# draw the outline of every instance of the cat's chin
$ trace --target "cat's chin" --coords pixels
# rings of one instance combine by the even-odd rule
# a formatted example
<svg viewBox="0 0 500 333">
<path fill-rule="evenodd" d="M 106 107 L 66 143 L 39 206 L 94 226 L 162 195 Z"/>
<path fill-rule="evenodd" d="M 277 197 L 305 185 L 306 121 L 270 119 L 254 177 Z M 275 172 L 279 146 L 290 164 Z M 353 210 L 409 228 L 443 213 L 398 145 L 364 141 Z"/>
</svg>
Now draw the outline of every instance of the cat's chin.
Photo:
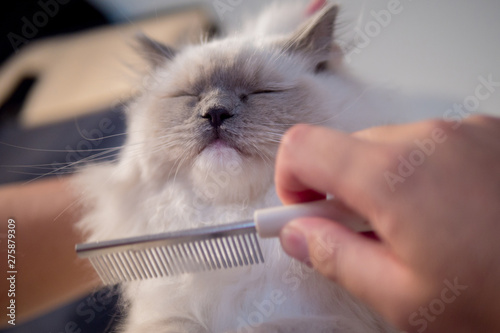
<svg viewBox="0 0 500 333">
<path fill-rule="evenodd" d="M 191 171 L 191 177 L 192 187 L 210 202 L 227 204 L 237 202 L 244 200 L 250 200 L 262 194 L 272 182 L 272 177 L 273 173 L 271 168 L 261 160 L 254 157 L 242 154 L 240 151 L 221 140 L 215 140 L 199 153 L 194 162 Z"/>
<path fill-rule="evenodd" d="M 195 166 L 199 168 L 199 170 L 205 170 L 209 172 L 218 172 L 233 168 L 241 168 L 242 158 L 240 152 L 236 149 L 232 147 L 224 141 L 220 139 L 217 139 L 205 147 L 200 153 L 196 159 Z"/>
</svg>

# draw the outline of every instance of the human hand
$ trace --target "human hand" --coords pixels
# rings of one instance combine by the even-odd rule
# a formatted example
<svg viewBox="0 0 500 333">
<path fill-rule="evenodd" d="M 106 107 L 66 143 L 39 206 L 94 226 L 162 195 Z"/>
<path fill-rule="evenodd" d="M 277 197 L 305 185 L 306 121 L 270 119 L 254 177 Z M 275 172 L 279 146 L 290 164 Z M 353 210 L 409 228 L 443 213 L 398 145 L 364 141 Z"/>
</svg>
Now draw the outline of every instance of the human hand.
<svg viewBox="0 0 500 333">
<path fill-rule="evenodd" d="M 67 177 L 53 177 L 30 182 L 9 184 L 0 186 L 0 235 L 6 238 L 0 239 L 5 260 L 4 273 L 8 271 L 7 266 L 7 244 L 8 220 L 14 220 L 15 225 L 13 242 L 14 246 L 11 257 L 15 272 L 13 280 L 2 279 L 0 286 L 0 303 L 9 306 L 14 302 L 14 317 L 7 316 L 13 312 L 7 309 L 0 321 L 0 332 L 3 327 L 11 326 L 8 321 L 14 319 L 16 324 L 20 324 L 89 293 L 100 285 L 100 281 L 89 262 L 78 258 L 74 249 L 75 244 L 83 241 L 82 233 L 75 228 L 75 223 L 80 219 L 82 206 L 77 194 L 71 186 L 71 176 Z M 14 282 L 14 290 L 10 293 L 11 282 Z M 13 277 L 10 273 L 5 277 Z"/>
<path fill-rule="evenodd" d="M 398 328 L 413 332 L 500 332 L 500 240 L 500 119 L 481 116 L 467 119 L 456 128 L 443 121 L 429 121 L 413 124 L 375 128 L 349 135 L 324 128 L 301 125 L 295 126 L 283 138 L 277 158 L 276 183 L 278 194 L 284 203 L 288 204 L 324 198 L 326 193 L 332 194 L 370 222 L 379 239 L 375 240 L 353 232 L 335 222 L 320 218 L 306 218 L 294 220 L 281 231 L 282 246 L 289 255 L 303 261 L 308 261 L 322 274 L 341 285 L 373 308 Z"/>
</svg>

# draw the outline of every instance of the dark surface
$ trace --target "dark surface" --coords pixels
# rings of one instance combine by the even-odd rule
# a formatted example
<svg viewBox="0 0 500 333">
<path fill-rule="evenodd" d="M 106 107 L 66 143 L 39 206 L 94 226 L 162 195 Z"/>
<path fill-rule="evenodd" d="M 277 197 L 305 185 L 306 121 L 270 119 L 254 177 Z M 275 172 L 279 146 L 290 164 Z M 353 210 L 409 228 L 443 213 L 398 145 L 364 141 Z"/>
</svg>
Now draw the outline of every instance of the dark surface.
<svg viewBox="0 0 500 333">
<path fill-rule="evenodd" d="M 121 319 L 121 315 L 119 310 L 116 306 L 119 293 L 116 287 L 114 288 L 100 290 L 86 297 L 58 309 L 46 315 L 21 325 L 17 325 L 12 328 L 0 331 L 4 333 L 112 333 Z"/>
<path fill-rule="evenodd" d="M 108 20 L 97 10 L 91 5 L 85 1 L 79 0 L 5 0 L 0 3 L 0 64 L 11 55 L 21 49 L 34 40 L 55 35 L 73 32 L 109 23 Z"/>
<path fill-rule="evenodd" d="M 125 128 L 123 112 L 118 108 L 92 114 L 67 121 L 29 129 L 22 129 L 13 118 L 0 124 L 0 184 L 23 181 L 52 176 L 62 176 L 73 172 L 86 163 L 110 159 L 116 156 L 125 138 Z"/>
<path fill-rule="evenodd" d="M 36 78 L 26 77 L 18 85 L 15 91 L 0 108 L 0 184 L 28 181 L 43 177 L 55 177 L 71 173 L 85 160 L 112 159 L 119 150 L 105 151 L 106 148 L 120 147 L 125 139 L 124 135 L 112 136 L 125 133 L 124 118 L 120 107 L 44 127 L 27 130 L 20 127 L 17 121 L 19 111 Z M 108 19 L 84 0 L 9 0 L 0 2 L 0 66 L 9 56 L 14 56 L 16 52 L 35 40 L 51 36 L 70 33 L 106 24 Z M 120 317 L 119 312 L 115 306 L 118 298 L 117 289 L 104 289 L 75 302 L 62 306 L 58 309 L 31 321 L 2 331 L 7 333 L 85 333 L 112 332 Z"/>
<path fill-rule="evenodd" d="M 23 129 L 17 125 L 15 119 L 11 119 L 0 124 L 0 184 L 15 182 L 24 182 L 44 177 L 56 177 L 71 173 L 86 162 L 111 160 L 115 157 L 124 141 L 125 124 L 122 109 L 118 108 L 92 114 L 67 121 L 28 130 Z M 121 312 L 115 307 L 118 296 L 117 290 L 111 291 L 104 289 L 77 301 L 31 321 L 2 331 L 8 333 L 111 333 L 119 321 Z"/>
</svg>

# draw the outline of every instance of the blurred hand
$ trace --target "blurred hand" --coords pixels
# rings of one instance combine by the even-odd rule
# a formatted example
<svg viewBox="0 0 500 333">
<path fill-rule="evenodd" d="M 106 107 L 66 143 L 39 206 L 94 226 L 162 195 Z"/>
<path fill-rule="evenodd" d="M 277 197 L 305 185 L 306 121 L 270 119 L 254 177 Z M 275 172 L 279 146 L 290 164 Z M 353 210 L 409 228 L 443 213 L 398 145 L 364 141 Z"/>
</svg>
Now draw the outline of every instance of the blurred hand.
<svg viewBox="0 0 500 333">
<path fill-rule="evenodd" d="M 350 135 L 323 128 L 304 125 L 295 126 L 283 137 L 277 160 L 276 183 L 279 196 L 285 204 L 289 204 L 323 198 L 330 193 L 369 221 L 379 239 L 375 240 L 353 232 L 334 221 L 318 218 L 305 218 L 292 221 L 281 231 L 282 246 L 289 255 L 311 264 L 322 274 L 341 285 L 369 305 L 397 327 L 413 332 L 500 332 L 500 119 L 478 115 L 464 121 L 454 130 L 449 122 L 431 121 L 412 124 L 374 128 Z"/>
</svg>

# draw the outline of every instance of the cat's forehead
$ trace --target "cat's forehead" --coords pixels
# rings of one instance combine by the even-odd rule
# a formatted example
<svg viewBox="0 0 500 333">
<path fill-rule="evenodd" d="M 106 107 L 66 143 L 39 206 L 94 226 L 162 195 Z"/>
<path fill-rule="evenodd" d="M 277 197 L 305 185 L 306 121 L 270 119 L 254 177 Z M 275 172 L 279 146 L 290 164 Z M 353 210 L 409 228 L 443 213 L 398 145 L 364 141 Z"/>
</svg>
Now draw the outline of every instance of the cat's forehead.
<svg viewBox="0 0 500 333">
<path fill-rule="evenodd" d="M 198 90 L 202 90 L 212 87 L 218 87 L 228 89 L 243 88 L 254 88 L 266 83 L 276 81 L 281 81 L 281 76 L 279 70 L 275 65 L 278 57 L 275 50 L 271 48 L 260 46 L 256 46 L 251 43 L 236 42 L 234 43 L 218 43 L 203 45 L 186 54 L 182 60 L 183 74 L 183 79 L 179 84 L 189 85 Z"/>
</svg>

